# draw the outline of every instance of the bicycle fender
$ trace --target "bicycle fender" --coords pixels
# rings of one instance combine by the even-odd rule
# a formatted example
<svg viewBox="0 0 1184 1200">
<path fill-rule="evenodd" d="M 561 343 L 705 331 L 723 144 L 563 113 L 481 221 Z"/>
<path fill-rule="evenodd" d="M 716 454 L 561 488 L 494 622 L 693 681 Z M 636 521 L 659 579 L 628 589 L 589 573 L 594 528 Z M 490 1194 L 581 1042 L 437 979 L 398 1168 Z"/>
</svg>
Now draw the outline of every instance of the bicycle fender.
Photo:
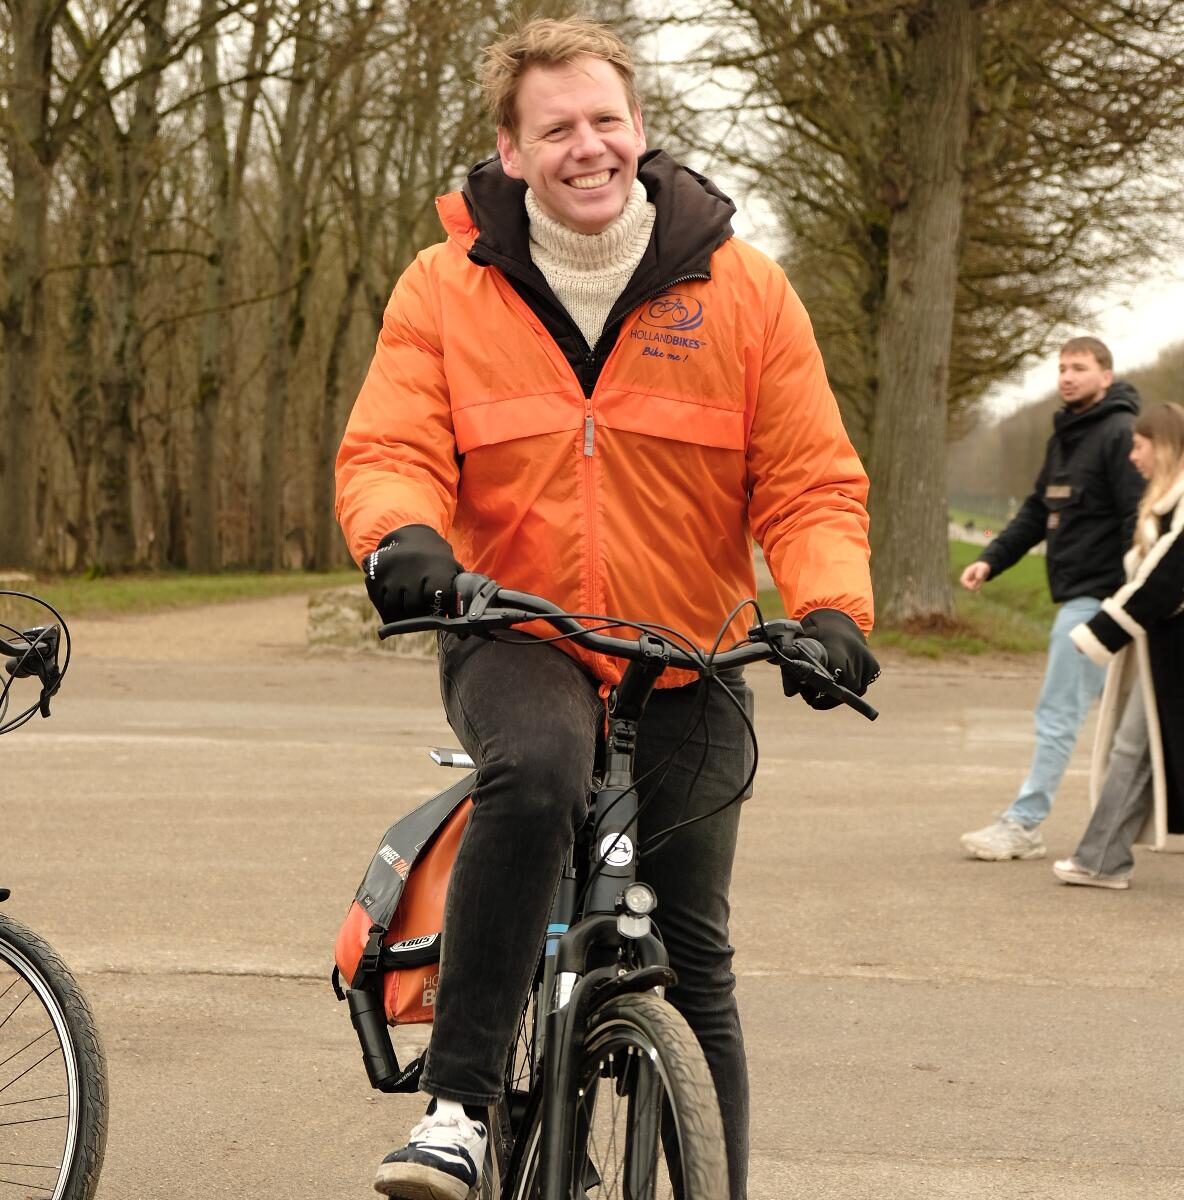
<svg viewBox="0 0 1184 1200">
<path fill-rule="evenodd" d="M 645 992 L 658 987 L 674 987 L 677 983 L 677 974 L 668 966 L 655 965 L 644 967 L 606 981 L 597 987 L 591 1001 L 597 1010 L 622 994 Z"/>
</svg>

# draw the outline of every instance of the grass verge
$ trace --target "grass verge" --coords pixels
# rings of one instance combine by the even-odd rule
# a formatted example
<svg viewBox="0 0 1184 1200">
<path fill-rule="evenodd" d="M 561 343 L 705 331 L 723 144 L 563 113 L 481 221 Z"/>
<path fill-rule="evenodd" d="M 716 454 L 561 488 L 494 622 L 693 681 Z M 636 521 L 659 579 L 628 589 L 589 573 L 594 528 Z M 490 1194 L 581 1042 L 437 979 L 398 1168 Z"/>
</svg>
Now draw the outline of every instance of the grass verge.
<svg viewBox="0 0 1184 1200">
<path fill-rule="evenodd" d="M 361 582 L 356 569 L 322 573 L 289 572 L 269 574 L 232 572 L 204 575 L 179 572 L 149 573 L 90 579 L 80 577 L 40 578 L 21 589 L 46 600 L 61 612 L 68 622 L 73 618 L 137 613 L 301 593 Z"/>
<path fill-rule="evenodd" d="M 950 544 L 950 576 L 955 588 L 955 619 L 936 627 L 877 627 L 869 643 L 874 647 L 894 647 L 912 655 L 936 659 L 948 654 L 978 655 L 988 653 L 1044 654 L 1056 607 L 1049 597 L 1044 557 L 1029 554 L 996 579 L 988 582 L 979 593 L 969 593 L 956 584 L 959 574 L 982 551 L 979 545 L 955 541 Z M 763 591 L 759 597 L 766 619 L 785 615 L 776 591 Z"/>
</svg>

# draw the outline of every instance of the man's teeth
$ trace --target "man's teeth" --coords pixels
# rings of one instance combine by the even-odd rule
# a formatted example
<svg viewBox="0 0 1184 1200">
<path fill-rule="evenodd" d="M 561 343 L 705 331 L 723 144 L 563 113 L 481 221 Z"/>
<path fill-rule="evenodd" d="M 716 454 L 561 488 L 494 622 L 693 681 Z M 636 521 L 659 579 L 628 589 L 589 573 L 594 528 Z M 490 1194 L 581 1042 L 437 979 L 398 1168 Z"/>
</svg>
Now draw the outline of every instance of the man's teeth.
<svg viewBox="0 0 1184 1200">
<path fill-rule="evenodd" d="M 610 172 L 606 170 L 597 174 L 573 178 L 569 181 L 572 186 L 581 189 L 590 189 L 602 186 L 608 182 L 611 176 Z"/>
</svg>

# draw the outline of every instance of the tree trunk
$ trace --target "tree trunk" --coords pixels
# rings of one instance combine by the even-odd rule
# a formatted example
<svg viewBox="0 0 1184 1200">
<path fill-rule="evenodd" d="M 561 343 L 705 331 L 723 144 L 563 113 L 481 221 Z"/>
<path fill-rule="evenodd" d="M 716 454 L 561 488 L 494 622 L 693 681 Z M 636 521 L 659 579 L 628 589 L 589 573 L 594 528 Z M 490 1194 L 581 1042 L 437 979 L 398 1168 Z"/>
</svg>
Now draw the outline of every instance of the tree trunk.
<svg viewBox="0 0 1184 1200">
<path fill-rule="evenodd" d="M 136 547 L 131 466 L 136 456 L 135 422 L 141 407 L 145 374 L 143 355 L 144 332 L 139 310 L 148 246 L 141 219 L 154 168 L 151 161 L 160 123 L 156 103 L 167 46 L 163 28 L 168 0 L 149 0 L 142 14 L 145 42 L 135 102 L 126 134 L 122 132 L 109 105 L 101 109 L 110 139 L 114 185 L 111 210 L 113 255 L 111 321 L 114 350 L 101 383 L 98 534 L 98 566 L 107 573 L 128 570 L 136 563 Z M 154 542 L 160 531 L 151 529 Z M 150 493 L 155 509 L 155 490 Z"/>
<path fill-rule="evenodd" d="M 334 473 L 336 453 L 342 434 L 340 417 L 342 384 L 341 373 L 354 306 L 362 278 L 362 264 L 356 261 L 347 272 L 345 293 L 342 298 L 327 359 L 324 393 L 319 434 L 316 444 L 313 477 L 315 493 L 313 525 L 313 545 L 310 565 L 313 570 L 327 570 L 332 566 L 342 543 L 334 513 L 335 480 Z"/>
<path fill-rule="evenodd" d="M 271 304 L 267 338 L 267 359 L 261 443 L 259 508 L 254 557 L 259 570 L 276 570 L 282 565 L 283 471 L 285 460 L 284 428 L 289 404 L 291 368 L 304 334 L 306 297 L 311 275 L 311 249 L 305 227 L 310 158 L 315 154 L 312 134 L 313 116 L 308 113 L 315 11 L 313 0 L 301 0 L 295 38 L 295 57 L 277 149 L 278 205 L 278 233 L 276 237 L 277 293 Z"/>
<path fill-rule="evenodd" d="M 948 573 L 946 455 L 947 398 L 959 246 L 964 202 L 964 166 L 976 45 L 972 0 L 927 0 L 909 19 L 911 51 L 899 126 L 899 145 L 885 162 L 891 190 L 887 290 L 877 343 L 878 389 L 871 460 L 872 562 L 879 620 L 891 624 L 950 620 L 954 610 Z"/>
<path fill-rule="evenodd" d="M 248 78 L 241 105 L 233 157 L 228 146 L 223 89 L 218 62 L 217 0 L 202 0 L 201 19 L 206 29 L 201 42 L 201 62 L 205 120 L 204 143 L 210 169 L 213 243 L 208 259 L 203 298 L 204 315 L 199 329 L 196 400 L 194 410 L 191 455 L 187 558 L 191 569 L 208 573 L 221 567 L 218 451 L 224 389 L 232 367 L 234 346 L 227 309 L 231 291 L 231 276 L 240 245 L 240 196 L 252 126 L 262 81 L 261 65 L 265 55 L 270 5 L 261 3 L 256 8 L 251 46 L 244 71 Z"/>
<path fill-rule="evenodd" d="M 95 454 L 98 408 L 94 332 L 99 305 L 94 289 L 90 264 L 98 239 L 97 222 L 84 216 L 98 210 L 100 191 L 99 172 L 92 162 L 84 176 L 78 208 L 78 256 L 80 264 L 73 287 L 66 355 L 67 402 L 64 412 L 59 413 L 59 425 L 73 464 L 78 498 L 74 517 L 67 520 L 67 530 L 74 543 L 73 566 L 92 563 L 93 521 L 92 471 Z"/>
<path fill-rule="evenodd" d="M 37 548 L 34 533 L 34 496 L 38 457 L 34 416 L 43 381 L 43 331 L 46 325 L 43 284 L 47 256 L 48 220 L 52 152 L 49 143 L 48 105 L 52 60 L 52 28 L 49 4 L 42 0 L 9 3 L 11 84 L 6 97 L 5 143 L 12 190 L 11 227 L 4 253 L 0 309 L 4 361 L 0 400 L 0 566 L 30 567 L 36 564 Z"/>
</svg>

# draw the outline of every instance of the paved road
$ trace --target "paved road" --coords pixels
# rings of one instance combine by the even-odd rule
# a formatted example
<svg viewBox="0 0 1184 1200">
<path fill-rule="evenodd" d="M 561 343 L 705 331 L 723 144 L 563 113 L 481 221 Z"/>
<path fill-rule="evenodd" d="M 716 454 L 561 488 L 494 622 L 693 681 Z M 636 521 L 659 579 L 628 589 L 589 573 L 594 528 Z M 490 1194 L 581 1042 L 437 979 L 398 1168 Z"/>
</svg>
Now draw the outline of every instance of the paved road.
<svg viewBox="0 0 1184 1200">
<path fill-rule="evenodd" d="M 754 1090 L 753 1200 L 1032 1197 L 1044 1200 L 1163 1200 L 1184 1195 L 1182 1043 L 1184 861 L 1143 853 L 1129 894 L 1056 886 L 1046 862 L 988 865 L 960 859 L 956 838 L 1006 802 L 1025 766 L 1038 663 L 940 666 L 893 661 L 876 691 L 881 722 L 784 705 L 771 672 L 754 671 L 763 752 L 756 796 L 748 804 L 735 888 L 735 939 Z M 381 1097 L 367 1089 L 347 1016 L 326 982 L 334 932 L 387 821 L 443 785 L 422 747 L 447 740 L 431 664 L 376 656 L 339 661 L 304 654 L 302 601 L 283 600 L 166 617 L 77 624 L 77 656 L 55 716 L 0 742 L 0 880 L 15 891 L 6 909 L 49 935 L 79 971 L 107 1038 L 114 1104 L 101 1200 L 278 1196 L 311 1200 L 367 1197 L 372 1165 L 420 1112 L 414 1099 Z M 1071 850 L 1085 816 L 1084 750 L 1079 753 L 1046 833 L 1054 855 Z"/>
</svg>

